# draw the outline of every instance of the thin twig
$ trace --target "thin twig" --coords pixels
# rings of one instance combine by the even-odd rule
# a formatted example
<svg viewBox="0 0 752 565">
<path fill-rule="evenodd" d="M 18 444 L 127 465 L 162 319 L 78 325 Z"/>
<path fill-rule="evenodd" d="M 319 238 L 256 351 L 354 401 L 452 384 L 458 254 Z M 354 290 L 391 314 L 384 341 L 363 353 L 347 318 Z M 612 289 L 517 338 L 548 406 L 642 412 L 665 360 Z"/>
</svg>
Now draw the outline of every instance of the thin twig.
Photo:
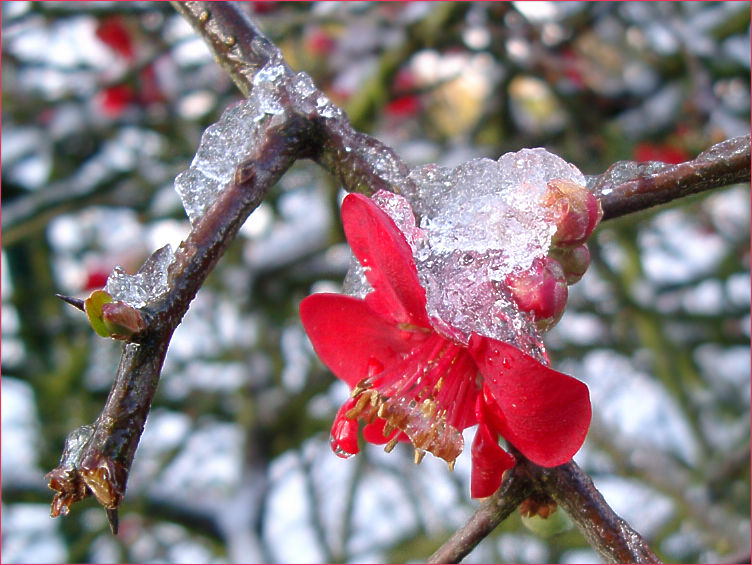
<svg viewBox="0 0 752 565">
<path fill-rule="evenodd" d="M 600 198 L 604 212 L 604 219 L 610 219 L 646 209 L 697 193 L 738 183 L 750 182 L 750 161 L 752 157 L 750 135 L 725 140 L 713 146 L 692 160 L 675 165 L 653 162 L 639 164 L 631 161 L 619 161 L 602 174 L 588 179 L 588 185 Z"/>
<path fill-rule="evenodd" d="M 500 489 L 493 495 L 482 501 L 480 506 L 464 526 L 459 529 L 435 552 L 428 558 L 427 563 L 457 563 L 470 553 L 478 544 L 518 507 L 521 502 L 533 493 L 534 489 L 533 483 L 525 473 L 521 473 L 521 467 L 517 466 L 508 471 Z"/>
</svg>

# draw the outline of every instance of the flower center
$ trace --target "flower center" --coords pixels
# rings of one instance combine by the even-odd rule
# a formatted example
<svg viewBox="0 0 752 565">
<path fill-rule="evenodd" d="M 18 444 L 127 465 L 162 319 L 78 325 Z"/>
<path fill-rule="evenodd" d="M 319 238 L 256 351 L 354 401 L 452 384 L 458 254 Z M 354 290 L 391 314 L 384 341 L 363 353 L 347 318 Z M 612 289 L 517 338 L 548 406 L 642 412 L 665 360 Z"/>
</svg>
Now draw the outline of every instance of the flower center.
<svg viewBox="0 0 752 565">
<path fill-rule="evenodd" d="M 353 390 L 351 395 L 357 404 L 345 414 L 348 419 L 361 418 L 370 423 L 377 417 L 385 419 L 384 436 L 389 436 L 396 428 L 407 434 L 415 449 L 415 459 L 418 464 L 427 451 L 447 461 L 451 469 L 464 444 L 461 430 L 469 425 L 468 411 L 472 411 L 478 391 L 476 380 L 477 369 L 466 349 L 440 335 L 433 333 L 400 362 L 382 371 L 379 364 L 374 364 L 368 377 L 362 380 Z M 390 452 L 399 439 L 395 436 L 384 448 Z"/>
</svg>

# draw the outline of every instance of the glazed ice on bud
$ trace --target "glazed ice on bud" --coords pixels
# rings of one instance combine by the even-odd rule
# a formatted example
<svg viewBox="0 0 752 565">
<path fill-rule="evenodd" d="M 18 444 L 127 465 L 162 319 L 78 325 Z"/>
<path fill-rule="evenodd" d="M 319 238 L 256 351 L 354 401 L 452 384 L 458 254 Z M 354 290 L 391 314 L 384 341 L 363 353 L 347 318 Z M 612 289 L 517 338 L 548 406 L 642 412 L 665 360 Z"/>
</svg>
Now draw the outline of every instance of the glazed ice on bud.
<svg viewBox="0 0 752 565">
<path fill-rule="evenodd" d="M 552 239 L 554 246 L 565 247 L 578 245 L 585 242 L 604 214 L 599 200 L 583 185 L 561 179 L 552 179 L 547 186 L 547 192 L 540 202 L 551 211 L 557 230 Z"/>
</svg>

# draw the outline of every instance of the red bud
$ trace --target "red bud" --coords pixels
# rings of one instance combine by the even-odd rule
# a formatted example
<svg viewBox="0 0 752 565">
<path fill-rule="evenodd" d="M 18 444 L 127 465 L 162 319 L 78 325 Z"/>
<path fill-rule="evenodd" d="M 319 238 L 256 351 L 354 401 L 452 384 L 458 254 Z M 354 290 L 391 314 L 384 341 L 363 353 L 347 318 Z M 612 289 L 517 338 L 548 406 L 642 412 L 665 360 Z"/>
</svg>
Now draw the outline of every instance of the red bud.
<svg viewBox="0 0 752 565">
<path fill-rule="evenodd" d="M 550 208 L 558 231 L 553 235 L 552 245 L 559 246 L 571 246 L 580 244 L 585 242 L 604 214 L 599 200 L 585 187 L 572 182 L 560 179 L 554 179 L 548 183 L 548 190 L 543 199 L 543 205 Z"/>
<path fill-rule="evenodd" d="M 557 260 L 563 268 L 565 275 L 567 284 L 571 285 L 579 281 L 586 271 L 590 263 L 590 254 L 586 243 L 575 247 L 552 247 L 549 256 Z"/>
<path fill-rule="evenodd" d="M 142 331 L 146 328 L 146 324 L 137 309 L 123 302 L 111 302 L 102 305 L 102 319 L 105 326 L 109 332 L 111 337 L 115 339 L 127 340 L 134 335 Z"/>
<path fill-rule="evenodd" d="M 564 311 L 568 294 L 567 285 L 564 271 L 559 263 L 553 258 L 546 257 L 535 259 L 530 269 L 518 275 L 512 275 L 507 278 L 507 285 L 521 310 L 532 313 L 540 330 L 545 332 L 556 324 Z"/>
</svg>

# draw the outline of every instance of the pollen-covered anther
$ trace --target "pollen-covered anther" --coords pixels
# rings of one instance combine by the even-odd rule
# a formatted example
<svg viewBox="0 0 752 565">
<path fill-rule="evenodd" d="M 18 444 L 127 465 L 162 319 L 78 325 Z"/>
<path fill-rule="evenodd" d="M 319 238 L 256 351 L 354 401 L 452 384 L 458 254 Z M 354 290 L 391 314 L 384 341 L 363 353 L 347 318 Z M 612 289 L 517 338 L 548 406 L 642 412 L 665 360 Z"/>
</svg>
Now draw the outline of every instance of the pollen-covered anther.
<svg viewBox="0 0 752 565">
<path fill-rule="evenodd" d="M 383 434 L 385 437 L 390 435 L 396 428 L 391 422 L 386 421 L 384 425 L 383 432 Z"/>
<path fill-rule="evenodd" d="M 394 448 L 397 444 L 399 440 L 398 437 L 394 437 L 396 438 L 393 438 L 385 445 L 384 450 L 386 453 L 390 453 Z"/>
<path fill-rule="evenodd" d="M 451 471 L 453 471 L 455 467 L 456 459 L 454 459 L 450 461 L 447 461 L 448 469 Z"/>
<path fill-rule="evenodd" d="M 379 396 L 378 391 L 372 390 L 370 392 L 369 390 L 370 396 L 370 403 L 371 407 L 375 408 L 380 405 L 384 401 L 380 394 Z"/>
<path fill-rule="evenodd" d="M 416 465 L 420 464 L 422 461 L 426 453 L 424 450 L 416 448 L 414 452 L 414 461 Z"/>
<path fill-rule="evenodd" d="M 425 418 L 429 420 L 433 419 L 434 415 L 436 414 L 437 404 L 436 402 L 428 398 L 425 398 L 421 406 L 421 412 Z"/>
<path fill-rule="evenodd" d="M 355 398 L 373 386 L 373 383 L 367 377 L 358 382 L 351 392 L 350 394 L 351 398 Z"/>
<path fill-rule="evenodd" d="M 374 406 L 373 398 L 374 394 L 369 394 L 364 392 L 358 397 L 355 406 L 348 411 L 345 415 L 346 419 L 355 420 L 359 418 L 362 414 L 367 405 Z M 374 390 L 370 392 L 377 394 Z"/>
</svg>

